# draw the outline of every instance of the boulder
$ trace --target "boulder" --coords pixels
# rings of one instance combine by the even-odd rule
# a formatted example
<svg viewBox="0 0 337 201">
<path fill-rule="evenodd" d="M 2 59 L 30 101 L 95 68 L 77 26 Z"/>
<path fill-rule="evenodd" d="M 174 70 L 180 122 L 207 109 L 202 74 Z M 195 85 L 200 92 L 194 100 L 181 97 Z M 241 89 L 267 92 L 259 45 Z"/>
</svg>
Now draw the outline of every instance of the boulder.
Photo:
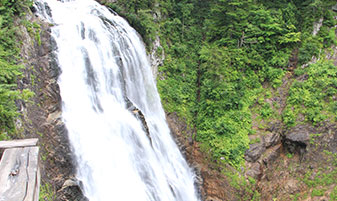
<svg viewBox="0 0 337 201">
<path fill-rule="evenodd" d="M 298 181 L 294 179 L 290 179 L 285 185 L 285 191 L 289 194 L 297 194 L 295 193 L 299 192 L 299 190 Z"/>
<path fill-rule="evenodd" d="M 246 176 L 249 176 L 254 178 L 255 179 L 260 180 L 263 173 L 262 168 L 260 163 L 256 162 L 254 163 L 248 164 L 247 167 Z"/>
<path fill-rule="evenodd" d="M 273 162 L 280 156 L 281 152 L 281 144 L 277 145 L 267 150 L 262 160 L 265 165 L 267 166 Z"/>
<path fill-rule="evenodd" d="M 310 133 L 313 132 L 311 127 L 306 125 L 298 125 L 288 131 L 285 136 L 284 140 L 284 144 L 287 150 L 291 153 L 299 152 L 302 153 L 302 151 L 306 149 L 307 145 L 309 144 L 310 138 Z"/>
<path fill-rule="evenodd" d="M 268 148 L 274 146 L 280 142 L 281 138 L 279 133 L 270 133 L 266 134 L 263 138 L 264 139 L 265 147 Z"/>
<path fill-rule="evenodd" d="M 64 183 L 62 187 L 59 191 L 59 193 L 62 192 L 62 194 L 61 199 L 63 200 L 82 201 L 88 201 L 88 200 L 83 194 L 81 186 L 81 182 L 79 181 L 74 177 L 73 178 L 67 179 Z"/>
<path fill-rule="evenodd" d="M 273 133 L 281 133 L 282 131 L 282 123 L 278 121 L 273 121 L 275 122 L 270 122 L 268 125 L 267 131 L 269 131 Z"/>
<path fill-rule="evenodd" d="M 150 142 L 152 146 L 152 140 L 148 125 L 146 121 L 145 117 L 142 111 L 135 106 L 131 100 L 127 97 L 125 97 L 125 102 L 126 100 L 128 110 L 139 120 L 142 122 L 142 125 L 145 132 L 150 141 Z"/>
<path fill-rule="evenodd" d="M 245 157 L 246 161 L 250 162 L 254 162 L 257 161 L 265 150 L 265 148 L 264 143 L 255 143 L 257 144 L 252 144 L 248 150 L 246 150 Z"/>
<path fill-rule="evenodd" d="M 223 200 L 218 198 L 212 197 L 208 197 L 204 200 L 207 201 L 221 201 Z"/>
<path fill-rule="evenodd" d="M 198 195 L 202 195 L 202 188 L 204 181 L 202 174 L 202 166 L 196 163 L 192 164 L 191 166 L 195 175 L 194 184 L 197 190 Z"/>
</svg>

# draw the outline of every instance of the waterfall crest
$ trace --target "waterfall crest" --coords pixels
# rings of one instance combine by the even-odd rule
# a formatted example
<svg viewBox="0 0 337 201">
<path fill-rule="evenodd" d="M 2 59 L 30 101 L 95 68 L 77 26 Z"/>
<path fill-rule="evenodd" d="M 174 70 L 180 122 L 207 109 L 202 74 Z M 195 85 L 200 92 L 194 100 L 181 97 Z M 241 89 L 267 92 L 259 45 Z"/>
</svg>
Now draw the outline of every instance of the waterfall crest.
<svg viewBox="0 0 337 201">
<path fill-rule="evenodd" d="M 85 195 L 92 201 L 109 201 L 113 200 L 124 201 L 190 201 L 199 200 L 194 185 L 194 176 L 173 140 L 166 122 L 165 116 L 147 58 L 144 46 L 135 30 L 129 26 L 127 22 L 93 0 L 77 0 L 60 2 L 55 0 L 36 0 L 36 6 L 40 17 L 52 24 L 51 33 L 57 45 L 56 55 L 58 63 L 62 72 L 58 81 L 60 88 L 62 100 L 62 116 L 69 133 L 69 138 L 74 150 L 78 166 L 77 177 L 82 182 Z M 129 110 L 130 103 L 141 111 L 146 121 L 147 129 L 145 129 L 141 120 Z"/>
</svg>

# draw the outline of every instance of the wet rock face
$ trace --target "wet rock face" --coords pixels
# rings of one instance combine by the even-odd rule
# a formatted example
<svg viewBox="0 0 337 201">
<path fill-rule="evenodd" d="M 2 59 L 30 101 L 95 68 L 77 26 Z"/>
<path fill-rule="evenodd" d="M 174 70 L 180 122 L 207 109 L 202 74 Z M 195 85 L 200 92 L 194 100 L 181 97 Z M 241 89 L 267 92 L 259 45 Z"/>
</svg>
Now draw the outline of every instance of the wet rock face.
<svg viewBox="0 0 337 201">
<path fill-rule="evenodd" d="M 60 191 L 62 191 L 63 192 L 60 198 L 60 199 L 64 200 L 79 201 L 89 201 L 83 194 L 81 186 L 81 182 L 79 181 L 75 178 L 70 178 L 65 181 Z"/>
<path fill-rule="evenodd" d="M 150 141 L 150 142 L 152 146 L 152 140 L 149 129 L 147 122 L 144 115 L 142 111 L 138 108 L 126 97 L 125 100 L 126 101 L 128 110 L 139 120 L 142 122 L 142 126 L 147 136 Z"/>
<path fill-rule="evenodd" d="M 23 79 L 18 81 L 18 87 L 21 89 L 28 88 L 36 94 L 29 103 L 18 102 L 22 116 L 22 118 L 18 124 L 18 130 L 22 130 L 22 138 L 26 138 L 35 137 L 39 138 L 40 153 L 41 161 L 40 159 L 42 185 L 49 183 L 55 191 L 56 199 L 60 201 L 71 200 L 82 200 L 77 198 L 83 197 L 82 192 L 78 190 L 80 187 L 62 188 L 66 180 L 70 178 L 76 172 L 73 154 L 68 138 L 67 130 L 64 124 L 61 120 L 61 103 L 60 90 L 57 81 L 60 71 L 58 67 L 56 58 L 52 51 L 58 48 L 50 36 L 50 29 L 49 24 L 41 22 L 32 12 L 26 16 L 28 21 L 37 23 L 41 25 L 40 33 L 41 43 L 39 44 L 35 37 L 31 36 L 24 26 L 19 27 L 20 29 L 19 39 L 23 42 L 21 49 L 21 54 L 22 62 L 26 68 L 23 71 Z"/>
</svg>

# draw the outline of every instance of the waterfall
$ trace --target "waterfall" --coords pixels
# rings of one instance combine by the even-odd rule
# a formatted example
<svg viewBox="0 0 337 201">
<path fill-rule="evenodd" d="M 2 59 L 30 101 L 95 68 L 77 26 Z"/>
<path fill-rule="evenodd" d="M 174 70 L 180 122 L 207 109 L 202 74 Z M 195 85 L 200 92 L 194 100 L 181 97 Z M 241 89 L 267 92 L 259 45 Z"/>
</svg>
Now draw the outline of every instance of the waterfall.
<svg viewBox="0 0 337 201">
<path fill-rule="evenodd" d="M 62 117 L 68 130 L 70 142 L 74 150 L 78 166 L 76 177 L 82 182 L 85 196 L 92 201 L 190 201 L 199 200 L 194 185 L 194 175 L 173 140 L 166 122 L 165 116 L 147 58 L 144 46 L 136 31 L 123 19 L 93 0 L 68 0 L 64 1 L 50 0 L 35 0 L 39 16 L 51 24 L 51 34 L 56 42 L 55 54 L 61 71 L 58 82 L 62 99 Z M 144 116 L 143 122 L 139 116 Z"/>
</svg>

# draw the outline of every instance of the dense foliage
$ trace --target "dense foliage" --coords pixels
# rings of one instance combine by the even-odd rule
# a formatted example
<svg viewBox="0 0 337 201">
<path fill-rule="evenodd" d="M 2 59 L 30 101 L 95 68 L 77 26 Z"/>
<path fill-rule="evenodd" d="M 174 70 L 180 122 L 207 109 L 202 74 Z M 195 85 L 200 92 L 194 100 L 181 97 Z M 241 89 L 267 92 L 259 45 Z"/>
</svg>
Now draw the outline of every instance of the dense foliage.
<svg viewBox="0 0 337 201">
<path fill-rule="evenodd" d="M 296 69 L 295 74 L 299 77 L 293 83 L 289 91 L 288 104 L 283 115 L 284 123 L 288 126 L 293 126 L 301 114 L 305 117 L 305 121 L 313 123 L 314 125 L 326 119 L 335 120 L 337 112 L 337 104 L 336 100 L 337 88 L 337 67 L 331 62 L 322 60 L 303 69 Z"/>
<path fill-rule="evenodd" d="M 156 35 L 159 35 L 166 55 L 165 64 L 159 68 L 158 86 L 166 112 L 177 112 L 195 131 L 195 140 L 201 142 L 203 149 L 208 152 L 218 161 L 222 161 L 236 167 L 242 166 L 244 153 L 249 143 L 248 135 L 254 133 L 252 129 L 252 115 L 258 115 L 263 119 L 273 118 L 275 107 L 263 101 L 267 90 L 280 88 L 285 74 L 292 74 L 296 79 L 301 76 L 305 76 L 306 80 L 295 80 L 289 90 L 289 97 L 285 108 L 280 118 L 287 127 L 295 125 L 298 117 L 302 112 L 307 122 L 317 123 L 336 114 L 336 104 L 333 98 L 336 94 L 335 69 L 333 65 L 326 62 L 322 53 L 327 48 L 336 43 L 334 11 L 330 8 L 337 3 L 333 0 L 281 0 L 277 1 L 257 0 L 207 0 L 203 1 L 193 0 L 142 0 L 140 1 L 120 1 L 108 4 L 114 9 L 128 19 L 132 26 L 138 30 L 150 49 Z M 323 59 L 319 63 L 310 65 L 306 68 L 301 66 L 309 62 L 314 57 Z M 314 23 L 319 28 L 314 32 Z"/>
<path fill-rule="evenodd" d="M 24 15 L 24 11 L 30 6 L 32 2 L 28 0 L 22 0 L 18 1 L 10 0 L 1 0 L 0 3 L 0 140 L 6 138 L 7 138 L 15 132 L 15 119 L 18 115 L 16 106 L 15 101 L 19 99 L 26 99 L 32 94 L 27 90 L 19 91 L 16 86 L 17 79 L 21 74 L 20 70 L 21 66 L 18 65 L 19 55 L 19 51 L 20 51 L 16 35 L 17 31 L 18 31 L 15 25 L 15 19 L 19 16 Z"/>
</svg>

